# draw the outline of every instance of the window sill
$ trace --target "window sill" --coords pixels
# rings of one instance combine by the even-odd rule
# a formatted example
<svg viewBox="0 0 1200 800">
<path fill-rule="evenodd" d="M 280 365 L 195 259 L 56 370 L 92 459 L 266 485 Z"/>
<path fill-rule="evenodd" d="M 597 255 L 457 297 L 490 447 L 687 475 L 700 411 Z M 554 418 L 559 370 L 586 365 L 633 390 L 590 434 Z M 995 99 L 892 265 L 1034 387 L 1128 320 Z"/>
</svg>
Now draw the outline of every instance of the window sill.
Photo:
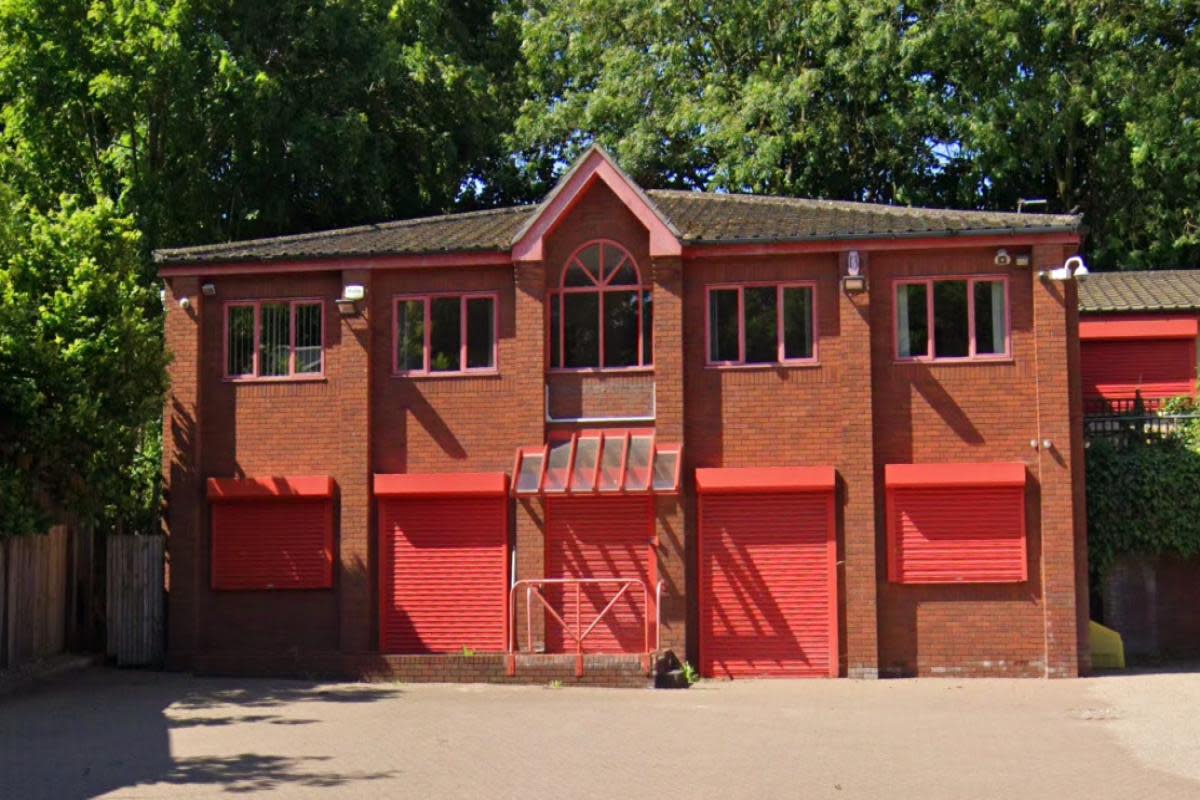
<svg viewBox="0 0 1200 800">
<path fill-rule="evenodd" d="M 647 366 L 596 368 L 587 367 L 577 368 L 551 368 L 547 371 L 552 375 L 619 375 L 654 374 L 654 365 Z"/>
<path fill-rule="evenodd" d="M 818 360 L 808 361 L 740 364 L 705 363 L 705 369 L 720 371 L 739 371 L 768 370 L 775 371 L 797 369 L 809 369 L 823 366 Z"/>
<path fill-rule="evenodd" d="M 315 375 L 298 375 L 263 377 L 259 376 L 253 377 L 224 377 L 223 382 L 228 384 L 243 385 L 302 383 L 310 383 L 327 382 L 328 378 L 325 374 Z"/>
<path fill-rule="evenodd" d="M 391 377 L 395 379 L 422 380 L 438 380 L 472 378 L 494 378 L 499 377 L 501 373 L 497 368 L 487 370 L 457 371 L 435 372 L 392 372 Z"/>
<path fill-rule="evenodd" d="M 1015 358 L 1011 356 L 1004 356 L 1000 357 L 977 357 L 930 359 L 894 359 L 893 364 L 897 366 L 945 366 L 1015 364 Z"/>
</svg>

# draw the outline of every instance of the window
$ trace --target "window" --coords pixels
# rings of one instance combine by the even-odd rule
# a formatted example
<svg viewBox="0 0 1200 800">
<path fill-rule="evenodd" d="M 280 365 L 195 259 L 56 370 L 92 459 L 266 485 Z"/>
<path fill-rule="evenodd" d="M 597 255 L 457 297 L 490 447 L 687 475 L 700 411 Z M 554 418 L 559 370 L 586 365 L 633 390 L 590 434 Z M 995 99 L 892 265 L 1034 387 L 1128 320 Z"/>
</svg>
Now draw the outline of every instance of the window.
<svg viewBox="0 0 1200 800">
<path fill-rule="evenodd" d="M 487 372 L 496 370 L 496 296 L 492 294 L 456 294 L 397 297 L 394 306 L 394 372 L 404 374 L 452 374 L 468 372 Z"/>
<path fill-rule="evenodd" d="M 925 360 L 1003 357 L 1008 355 L 1007 284 L 1003 278 L 957 278 L 959 279 L 903 281 L 896 284 L 896 315 L 897 357 L 901 360 Z"/>
<path fill-rule="evenodd" d="M 586 244 L 567 260 L 560 287 L 550 293 L 550 362 L 553 369 L 611 369 L 644 367 L 652 364 L 652 292 L 642 284 L 639 271 L 631 255 L 614 241 L 602 240 Z"/>
<path fill-rule="evenodd" d="M 708 288 L 707 361 L 711 365 L 812 363 L 816 360 L 815 341 L 814 284 L 752 284 L 741 286 L 716 286 Z"/>
<path fill-rule="evenodd" d="M 281 300 L 231 303 L 225 306 L 225 366 L 227 378 L 236 379 L 277 378 L 323 375 L 323 326 L 324 308 L 322 302 L 310 300 Z"/>
</svg>

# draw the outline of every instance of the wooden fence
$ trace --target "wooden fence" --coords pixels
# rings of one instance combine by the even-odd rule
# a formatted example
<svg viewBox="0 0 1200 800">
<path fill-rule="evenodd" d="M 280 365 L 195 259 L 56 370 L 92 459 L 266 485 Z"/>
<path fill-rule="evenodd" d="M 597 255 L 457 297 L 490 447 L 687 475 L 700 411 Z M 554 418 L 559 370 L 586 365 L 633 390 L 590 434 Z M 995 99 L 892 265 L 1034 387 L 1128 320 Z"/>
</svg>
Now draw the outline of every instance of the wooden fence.
<svg viewBox="0 0 1200 800">
<path fill-rule="evenodd" d="M 17 537 L 0 541 L 0 668 L 17 666 L 26 662 L 58 654 L 66 650 L 70 617 L 75 616 L 68 600 L 74 597 L 75 589 L 71 556 L 74 552 L 72 531 L 65 525 L 53 527 L 47 535 Z"/>
<path fill-rule="evenodd" d="M 160 536 L 109 536 L 107 542 L 107 654 L 120 666 L 155 666 L 162 663 L 164 648 L 164 538 Z"/>
</svg>

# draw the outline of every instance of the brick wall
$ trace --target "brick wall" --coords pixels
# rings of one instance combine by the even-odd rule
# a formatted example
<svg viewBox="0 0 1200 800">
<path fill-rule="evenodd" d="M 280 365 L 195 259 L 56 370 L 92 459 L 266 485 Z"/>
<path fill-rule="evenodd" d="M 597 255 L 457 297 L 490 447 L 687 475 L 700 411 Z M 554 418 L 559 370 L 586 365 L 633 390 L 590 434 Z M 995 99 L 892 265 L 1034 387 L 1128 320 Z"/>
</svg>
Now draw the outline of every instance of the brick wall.
<svg viewBox="0 0 1200 800">
<path fill-rule="evenodd" d="M 655 398 L 659 439 L 684 443 L 683 495 L 656 500 L 657 573 L 664 581 L 662 645 L 696 661 L 695 467 L 830 465 L 838 470 L 840 672 L 855 677 L 900 674 L 1075 674 L 1086 634 L 1086 554 L 1083 548 L 1078 389 L 1073 285 L 1038 281 L 1035 269 L 1062 263 L 1063 247 L 1033 249 L 1034 268 L 996 268 L 991 249 L 863 253 L 870 292 L 848 296 L 840 286 L 844 254 L 649 260 L 647 231 L 605 186 L 595 183 L 545 241 L 545 260 L 504 267 L 332 271 L 259 277 L 220 277 L 215 298 L 202 298 L 195 278 L 169 280 L 167 342 L 175 357 L 165 430 L 171 562 L 171 653 L 179 664 L 195 653 L 277 652 L 293 660 L 320 653 L 369 653 L 377 647 L 378 558 L 370 475 L 381 472 L 508 471 L 518 448 L 547 438 L 545 385 L 552 385 L 551 409 L 560 416 L 642 415 Z M 1020 461 L 1028 466 L 1027 523 L 1031 579 L 1017 586 L 899 586 L 886 582 L 882 477 L 884 464 L 953 461 Z M 338 568 L 333 591 L 215 593 L 208 588 L 208 515 L 202 487 L 206 476 L 331 475 L 337 483 Z M 596 237 L 616 239 L 632 253 L 654 294 L 654 367 L 624 375 L 547 374 L 545 291 L 576 247 Z M 1009 276 L 1013 357 L 1000 363 L 895 364 L 891 283 L 899 277 L 999 273 Z M 799 367 L 712 368 L 705 365 L 705 286 L 715 282 L 814 280 L 818 363 Z M 489 290 L 499 297 L 498 375 L 398 377 L 392 371 L 392 299 L 400 293 Z M 229 299 L 319 297 L 326 302 L 326 373 L 319 381 L 234 384 L 223 379 L 222 308 Z M 540 500 L 520 499 L 511 506 L 517 578 L 544 576 L 545 508 Z M 361 315 L 342 318 L 333 302 L 347 281 L 368 287 Z M 186 311 L 177 302 L 184 293 L 192 300 Z M 537 613 L 534 639 L 545 635 Z M 1049 450 L 1029 445 L 1051 439 Z"/>
</svg>

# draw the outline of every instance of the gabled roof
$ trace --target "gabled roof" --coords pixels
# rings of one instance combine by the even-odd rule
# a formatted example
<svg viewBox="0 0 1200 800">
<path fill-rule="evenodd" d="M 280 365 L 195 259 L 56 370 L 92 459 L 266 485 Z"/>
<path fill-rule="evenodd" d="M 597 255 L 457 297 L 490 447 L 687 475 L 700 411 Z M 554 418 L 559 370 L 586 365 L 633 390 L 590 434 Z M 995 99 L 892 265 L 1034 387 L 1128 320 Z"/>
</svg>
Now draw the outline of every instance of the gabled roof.
<svg viewBox="0 0 1200 800">
<path fill-rule="evenodd" d="M 287 261 L 313 259 L 433 255 L 475 252 L 511 253 L 515 259 L 538 258 L 542 240 L 594 181 L 604 181 L 651 232 L 651 254 L 676 254 L 682 245 L 835 241 L 840 240 L 1055 233 L 1078 234 L 1082 222 L 1079 216 L 954 210 L 738 194 L 640 189 L 598 145 L 579 158 L 544 201 L 537 205 L 445 215 L 297 235 L 155 251 L 154 258 L 159 265 Z"/>
<path fill-rule="evenodd" d="M 1079 281 L 1079 307 L 1083 313 L 1145 311 L 1183 311 L 1200 310 L 1200 270 L 1152 270 L 1093 273 Z"/>
</svg>

